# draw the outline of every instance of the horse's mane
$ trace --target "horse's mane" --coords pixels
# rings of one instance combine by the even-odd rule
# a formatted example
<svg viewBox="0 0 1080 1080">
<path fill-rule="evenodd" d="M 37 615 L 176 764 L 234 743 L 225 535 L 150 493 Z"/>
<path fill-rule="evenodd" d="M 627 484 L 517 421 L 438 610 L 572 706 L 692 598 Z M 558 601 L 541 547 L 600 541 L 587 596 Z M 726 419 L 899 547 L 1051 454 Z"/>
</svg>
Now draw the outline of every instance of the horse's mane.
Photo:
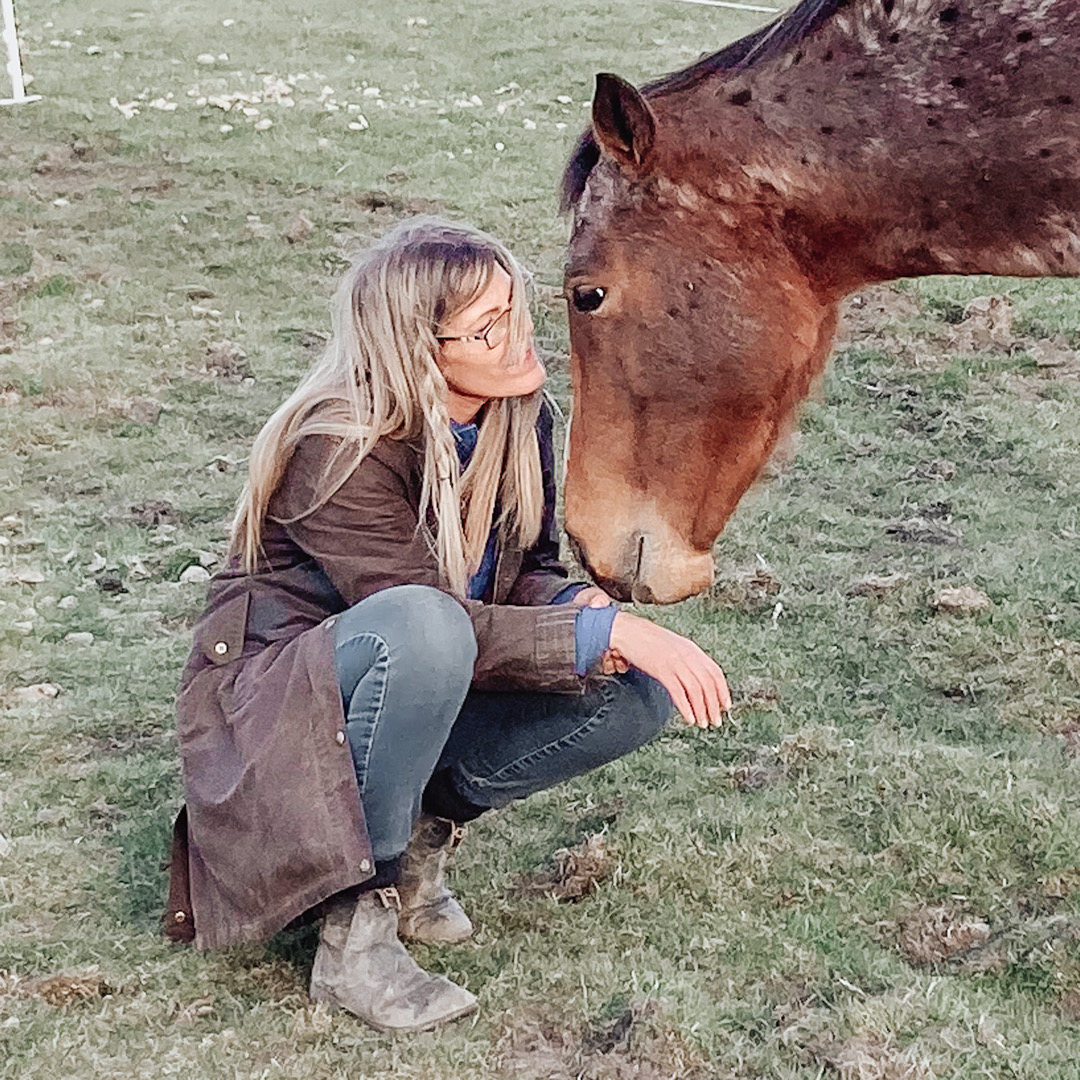
<svg viewBox="0 0 1080 1080">
<path fill-rule="evenodd" d="M 849 5 L 853 0 L 803 0 L 766 26 L 685 68 L 642 86 L 642 93 L 648 97 L 655 97 L 692 87 L 718 71 L 744 69 L 777 56 L 802 40 L 837 11 Z M 565 170 L 561 186 L 561 208 L 565 213 L 575 205 L 583 193 L 588 177 L 599 160 L 600 153 L 590 128 L 580 138 Z"/>
</svg>

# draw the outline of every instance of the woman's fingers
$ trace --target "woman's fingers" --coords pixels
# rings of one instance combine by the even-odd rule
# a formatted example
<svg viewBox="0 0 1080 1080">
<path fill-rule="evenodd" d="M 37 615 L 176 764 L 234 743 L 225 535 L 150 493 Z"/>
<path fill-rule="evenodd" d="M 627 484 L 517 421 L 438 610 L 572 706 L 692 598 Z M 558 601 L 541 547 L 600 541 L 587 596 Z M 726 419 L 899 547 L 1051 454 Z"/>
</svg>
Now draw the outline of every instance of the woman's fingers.
<svg viewBox="0 0 1080 1080">
<path fill-rule="evenodd" d="M 730 694 L 723 671 L 710 656 L 689 639 L 627 612 L 618 612 L 612 628 L 612 647 L 608 654 L 614 663 L 620 658 L 658 680 L 669 693 L 675 706 L 686 723 L 705 729 L 723 725 L 725 711 L 730 708 Z"/>
</svg>

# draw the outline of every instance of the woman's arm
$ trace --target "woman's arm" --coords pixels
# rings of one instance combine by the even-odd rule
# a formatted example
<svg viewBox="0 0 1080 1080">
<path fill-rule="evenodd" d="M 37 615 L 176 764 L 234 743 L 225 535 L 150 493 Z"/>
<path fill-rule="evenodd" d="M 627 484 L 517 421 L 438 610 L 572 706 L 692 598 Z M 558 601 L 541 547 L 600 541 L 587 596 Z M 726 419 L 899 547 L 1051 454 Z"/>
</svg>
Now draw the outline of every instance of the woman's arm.
<svg viewBox="0 0 1080 1080">
<path fill-rule="evenodd" d="M 269 511 L 301 549 L 319 563 L 348 607 L 382 589 L 408 583 L 441 587 L 436 556 L 417 529 L 421 467 L 415 450 L 403 443 L 383 439 L 324 503 L 313 510 L 318 482 L 338 443 L 325 435 L 303 438 L 271 503 Z M 569 606 L 484 605 L 477 601 L 462 601 L 472 620 L 479 649 L 473 684 L 480 689 L 580 690 L 581 680 L 575 673 L 575 609 Z"/>
</svg>

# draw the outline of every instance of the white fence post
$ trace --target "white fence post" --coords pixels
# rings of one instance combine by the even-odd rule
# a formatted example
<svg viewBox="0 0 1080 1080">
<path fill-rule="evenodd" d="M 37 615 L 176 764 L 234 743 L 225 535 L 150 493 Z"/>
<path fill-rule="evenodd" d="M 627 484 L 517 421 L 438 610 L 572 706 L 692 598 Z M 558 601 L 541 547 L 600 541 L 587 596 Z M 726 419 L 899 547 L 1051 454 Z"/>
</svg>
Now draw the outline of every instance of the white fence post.
<svg viewBox="0 0 1080 1080">
<path fill-rule="evenodd" d="M 40 95 L 26 95 L 22 72 L 13 0 L 0 0 L 3 20 L 3 37 L 7 53 L 7 73 L 11 88 L 11 97 L 0 99 L 0 106 L 20 104 L 40 100 Z"/>
</svg>

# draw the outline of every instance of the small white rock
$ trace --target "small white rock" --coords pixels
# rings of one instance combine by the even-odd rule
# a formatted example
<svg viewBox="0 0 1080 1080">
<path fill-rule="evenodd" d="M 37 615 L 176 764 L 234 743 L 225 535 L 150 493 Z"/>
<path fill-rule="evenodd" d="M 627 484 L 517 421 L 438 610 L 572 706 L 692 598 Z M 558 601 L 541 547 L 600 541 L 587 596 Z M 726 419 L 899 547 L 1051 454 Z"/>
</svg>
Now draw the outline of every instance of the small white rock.
<svg viewBox="0 0 1080 1080">
<path fill-rule="evenodd" d="M 537 124 L 534 120 L 530 119 L 525 119 L 523 122 L 523 126 L 525 130 L 537 130 Z"/>
<path fill-rule="evenodd" d="M 225 123 L 219 126 L 219 132 L 223 134 L 227 134 L 233 130 L 233 125 Z"/>
<path fill-rule="evenodd" d="M 368 129 L 370 125 L 363 115 L 359 115 L 354 121 L 349 122 L 348 127 L 350 130 L 357 131 L 363 131 Z"/>
<path fill-rule="evenodd" d="M 214 54 L 206 53 L 201 53 L 196 58 L 196 62 L 201 65 L 208 66 L 213 66 L 216 62 L 216 58 Z"/>
<path fill-rule="evenodd" d="M 11 692 L 12 698 L 21 703 L 29 703 L 38 702 L 55 698 L 59 696 L 61 688 L 55 684 L 49 683 L 37 683 L 17 688 Z"/>
<path fill-rule="evenodd" d="M 84 645 L 90 645 L 94 643 L 95 637 L 92 632 L 85 631 L 83 632 L 72 632 L 65 635 L 64 641 L 69 644 L 81 646 Z"/>
<path fill-rule="evenodd" d="M 179 576 L 179 582 L 183 584 L 203 584 L 209 581 L 211 576 L 207 569 L 200 565 L 192 564 L 185 569 Z"/>
<path fill-rule="evenodd" d="M 66 610 L 70 610 L 76 607 L 78 603 L 78 599 L 75 595 L 69 594 L 63 597 L 58 601 L 57 606 L 59 609 Z"/>
<path fill-rule="evenodd" d="M 257 121 L 253 126 L 255 131 L 263 131 L 267 130 L 273 126 L 273 121 L 268 118 L 264 118 Z"/>
</svg>

